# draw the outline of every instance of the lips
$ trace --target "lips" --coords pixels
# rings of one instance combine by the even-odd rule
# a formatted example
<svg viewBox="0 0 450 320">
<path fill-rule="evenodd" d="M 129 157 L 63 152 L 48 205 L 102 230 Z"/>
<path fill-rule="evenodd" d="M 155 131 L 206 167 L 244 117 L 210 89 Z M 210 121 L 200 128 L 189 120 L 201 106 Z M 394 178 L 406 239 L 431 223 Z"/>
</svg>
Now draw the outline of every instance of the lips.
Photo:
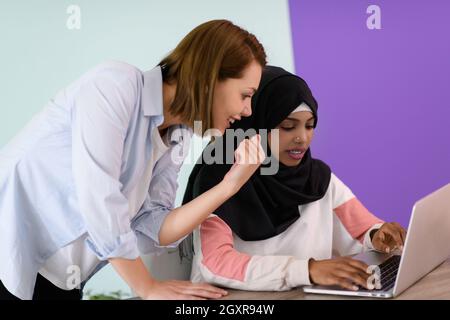
<svg viewBox="0 0 450 320">
<path fill-rule="evenodd" d="M 239 116 L 232 116 L 228 118 L 227 121 L 227 128 L 229 128 L 236 120 L 240 120 L 242 118 Z"/>
<path fill-rule="evenodd" d="M 296 148 L 294 149 L 290 149 L 286 151 L 289 156 L 290 157 L 295 160 L 299 160 L 302 159 L 306 151 L 306 149 L 304 148 Z"/>
</svg>

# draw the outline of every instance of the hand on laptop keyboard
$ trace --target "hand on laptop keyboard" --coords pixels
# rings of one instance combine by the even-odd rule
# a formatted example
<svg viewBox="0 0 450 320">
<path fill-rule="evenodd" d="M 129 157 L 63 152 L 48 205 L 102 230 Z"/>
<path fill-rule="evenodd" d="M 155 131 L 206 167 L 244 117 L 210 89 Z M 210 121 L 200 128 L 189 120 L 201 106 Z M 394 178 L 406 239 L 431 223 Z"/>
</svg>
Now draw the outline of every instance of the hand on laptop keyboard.
<svg viewBox="0 0 450 320">
<path fill-rule="evenodd" d="M 368 271 L 368 265 L 363 262 L 347 257 L 342 257 L 334 259 L 316 261 L 312 258 L 309 262 L 309 272 L 311 283 L 319 285 L 333 286 L 334 285 L 350 290 L 356 291 L 361 287 L 367 289 L 372 289 L 368 280 L 371 275 Z"/>
<path fill-rule="evenodd" d="M 384 223 L 373 235 L 371 239 L 373 245 L 376 250 L 383 252 L 389 253 L 396 249 L 402 251 L 406 237 L 406 230 L 399 224 L 394 222 L 392 223 Z"/>
</svg>

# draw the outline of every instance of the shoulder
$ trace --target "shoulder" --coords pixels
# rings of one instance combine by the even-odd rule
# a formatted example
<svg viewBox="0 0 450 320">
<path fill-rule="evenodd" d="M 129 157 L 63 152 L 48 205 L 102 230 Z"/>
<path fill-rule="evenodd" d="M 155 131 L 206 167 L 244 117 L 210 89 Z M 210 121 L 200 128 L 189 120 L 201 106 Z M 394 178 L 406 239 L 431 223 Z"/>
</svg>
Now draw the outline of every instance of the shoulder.
<svg viewBox="0 0 450 320">
<path fill-rule="evenodd" d="M 128 90 L 132 88 L 136 89 L 143 84 L 142 76 L 142 72 L 136 67 L 130 64 L 120 61 L 110 60 L 99 64 L 84 74 L 81 79 L 83 84 L 95 84 L 100 88 L 105 88 L 113 86 L 116 89 L 120 91 Z"/>
<path fill-rule="evenodd" d="M 127 76 L 133 76 L 142 75 L 142 71 L 140 70 L 136 67 L 132 65 L 125 62 L 114 60 L 110 60 L 103 62 L 92 69 L 96 73 L 109 73 Z"/>
<path fill-rule="evenodd" d="M 332 197 L 333 201 L 335 207 L 349 200 L 350 199 L 354 198 L 354 195 L 351 189 L 339 178 L 332 171 L 331 176 L 330 183 L 328 191 Z"/>
</svg>

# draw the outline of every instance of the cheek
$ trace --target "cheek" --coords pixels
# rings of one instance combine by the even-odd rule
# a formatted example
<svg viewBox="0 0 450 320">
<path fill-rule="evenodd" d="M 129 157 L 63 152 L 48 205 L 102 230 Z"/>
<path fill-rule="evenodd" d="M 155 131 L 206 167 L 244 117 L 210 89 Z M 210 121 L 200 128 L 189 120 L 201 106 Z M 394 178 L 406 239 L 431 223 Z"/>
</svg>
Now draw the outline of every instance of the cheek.
<svg viewBox="0 0 450 320">
<path fill-rule="evenodd" d="M 243 104 L 242 99 L 233 97 L 230 95 L 224 99 L 222 109 L 223 107 L 223 113 L 228 116 L 231 116 L 236 115 L 241 113 L 243 109 Z"/>
<path fill-rule="evenodd" d="M 221 91 L 222 90 L 216 90 L 215 94 L 214 94 L 212 111 L 213 113 L 213 117 L 214 119 L 218 119 L 223 118 L 224 112 L 224 105 L 226 101 L 224 100 L 226 100 L 223 95 Z"/>
<path fill-rule="evenodd" d="M 308 145 L 310 144 L 314 136 L 314 130 L 309 130 L 311 131 L 308 131 L 307 137 L 308 141 L 307 140 Z"/>
<path fill-rule="evenodd" d="M 288 148 L 289 145 L 291 140 L 292 140 L 292 134 L 290 134 L 286 132 L 280 131 L 279 138 L 279 146 L 280 150 L 284 150 Z"/>
<path fill-rule="evenodd" d="M 288 148 L 289 142 L 291 138 L 289 134 L 280 130 L 278 136 L 278 142 L 277 139 L 272 140 L 274 144 L 272 147 L 272 141 L 271 134 L 269 134 L 268 139 L 268 144 L 273 153 L 279 154 L 279 152 L 284 150 Z"/>
</svg>

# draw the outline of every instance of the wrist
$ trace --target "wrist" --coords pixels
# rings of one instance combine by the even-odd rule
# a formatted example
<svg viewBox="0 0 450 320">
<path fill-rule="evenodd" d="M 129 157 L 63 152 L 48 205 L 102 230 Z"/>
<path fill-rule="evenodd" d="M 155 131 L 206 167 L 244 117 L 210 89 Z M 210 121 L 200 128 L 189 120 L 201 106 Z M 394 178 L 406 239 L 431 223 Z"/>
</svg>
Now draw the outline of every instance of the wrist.
<svg viewBox="0 0 450 320">
<path fill-rule="evenodd" d="M 224 201 L 228 200 L 230 198 L 239 191 L 240 187 L 237 184 L 226 179 L 223 179 L 217 186 L 220 188 L 221 192 L 221 194 L 225 197 Z"/>
<path fill-rule="evenodd" d="M 141 284 L 139 287 L 134 290 L 137 295 L 138 296 L 143 299 L 144 299 L 151 294 L 155 287 L 157 283 L 157 280 L 152 278 L 150 278 L 145 281 L 142 282 L 142 286 Z"/>
<path fill-rule="evenodd" d="M 309 280 L 311 284 L 314 284 L 315 283 L 313 279 L 312 273 L 314 272 L 312 271 L 316 262 L 316 260 L 312 258 L 310 260 L 309 258 L 308 264 Z"/>
</svg>

